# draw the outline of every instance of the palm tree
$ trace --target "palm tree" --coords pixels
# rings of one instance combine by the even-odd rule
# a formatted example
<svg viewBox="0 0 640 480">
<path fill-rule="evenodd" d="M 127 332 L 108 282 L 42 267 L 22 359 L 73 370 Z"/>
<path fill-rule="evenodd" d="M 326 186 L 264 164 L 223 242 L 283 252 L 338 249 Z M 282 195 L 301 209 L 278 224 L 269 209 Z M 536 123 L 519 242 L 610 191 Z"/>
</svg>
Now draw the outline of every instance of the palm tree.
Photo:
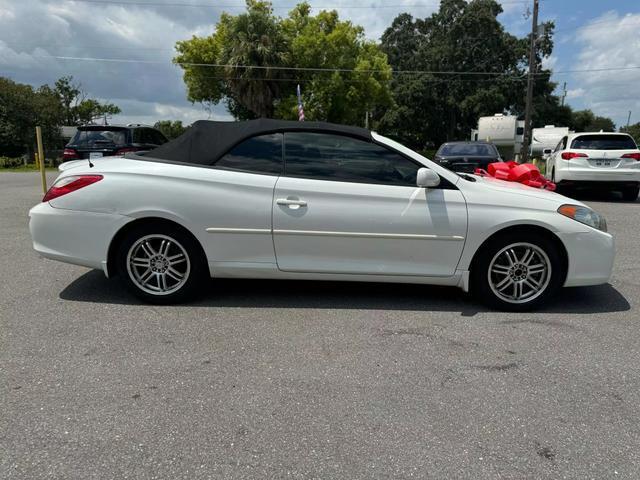
<svg viewBox="0 0 640 480">
<path fill-rule="evenodd" d="M 231 66 L 225 68 L 224 74 L 226 87 L 239 104 L 251 112 L 257 117 L 272 117 L 274 112 L 274 99 L 279 97 L 282 86 L 282 80 L 286 80 L 288 75 L 286 70 L 275 68 L 286 66 L 289 60 L 288 50 L 285 37 L 277 18 L 273 16 L 272 9 L 269 3 L 253 0 L 247 0 L 247 13 L 228 18 L 229 22 L 225 30 L 225 44 L 223 52 L 224 63 Z"/>
</svg>

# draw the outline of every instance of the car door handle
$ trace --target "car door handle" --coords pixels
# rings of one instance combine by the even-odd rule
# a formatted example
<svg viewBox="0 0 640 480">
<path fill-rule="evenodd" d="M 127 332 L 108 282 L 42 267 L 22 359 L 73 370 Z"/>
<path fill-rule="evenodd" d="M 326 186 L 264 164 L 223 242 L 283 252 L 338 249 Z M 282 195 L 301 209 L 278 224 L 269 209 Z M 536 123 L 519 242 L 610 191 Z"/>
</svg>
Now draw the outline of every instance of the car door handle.
<svg viewBox="0 0 640 480">
<path fill-rule="evenodd" d="M 307 206 L 307 202 L 303 200 L 298 200 L 279 198 L 281 199 L 276 199 L 276 203 L 279 205 L 294 207 L 305 207 Z"/>
</svg>

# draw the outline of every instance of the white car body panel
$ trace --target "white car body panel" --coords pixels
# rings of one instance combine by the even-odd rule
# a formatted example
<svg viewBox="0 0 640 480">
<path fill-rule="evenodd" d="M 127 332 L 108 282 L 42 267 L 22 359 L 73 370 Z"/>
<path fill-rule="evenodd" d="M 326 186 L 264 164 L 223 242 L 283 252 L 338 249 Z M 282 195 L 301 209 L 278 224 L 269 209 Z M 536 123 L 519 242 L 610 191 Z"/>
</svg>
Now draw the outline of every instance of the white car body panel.
<svg viewBox="0 0 640 480">
<path fill-rule="evenodd" d="M 477 177 L 475 182 L 464 179 L 392 140 L 373 134 L 374 140 L 402 153 L 436 172 L 457 188 L 433 189 L 311 180 L 118 157 L 98 158 L 91 169 L 86 161 L 73 162 L 62 170 L 60 177 L 82 174 L 99 174 L 105 177 L 102 181 L 34 207 L 30 212 L 30 226 L 35 249 L 46 257 L 107 271 L 107 257 L 111 241 L 122 227 L 140 218 L 157 217 L 173 221 L 190 231 L 202 246 L 207 258 L 211 275 L 215 277 L 233 277 L 401 282 L 467 286 L 470 266 L 477 250 L 491 235 L 505 228 L 520 225 L 536 225 L 554 233 L 564 244 L 570 260 L 565 286 L 589 285 L 607 282 L 613 265 L 614 244 L 612 236 L 557 214 L 556 209 L 563 204 L 581 204 L 558 194 L 504 181 Z M 305 201 L 307 206 L 279 205 L 278 199 Z"/>
<path fill-rule="evenodd" d="M 467 210 L 464 198 L 459 190 L 449 190 L 339 182 L 281 177 L 276 184 L 273 218 L 273 234 L 278 266 L 283 271 L 359 274 L 420 275 L 453 276 L 464 245 L 467 228 Z M 277 204 L 280 199 L 304 200 L 307 206 Z"/>
</svg>

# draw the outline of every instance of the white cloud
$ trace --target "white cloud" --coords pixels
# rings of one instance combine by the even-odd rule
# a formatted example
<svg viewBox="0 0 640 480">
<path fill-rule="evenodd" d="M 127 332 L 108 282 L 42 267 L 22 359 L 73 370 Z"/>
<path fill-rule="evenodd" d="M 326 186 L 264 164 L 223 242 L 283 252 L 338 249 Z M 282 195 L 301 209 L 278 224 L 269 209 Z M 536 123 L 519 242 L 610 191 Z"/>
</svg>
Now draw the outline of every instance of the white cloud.
<svg viewBox="0 0 640 480">
<path fill-rule="evenodd" d="M 87 3 L 64 0 L 0 0 L 0 74 L 32 85 L 51 84 L 62 75 L 73 75 L 90 95 L 117 103 L 123 110 L 117 121 L 137 121 L 149 123 L 165 118 L 180 119 L 188 123 L 191 119 L 206 118 L 208 112 L 186 100 L 186 92 L 180 69 L 171 64 L 175 41 L 211 33 L 222 9 L 215 7 L 170 7 Z M 577 53 L 572 55 L 576 65 L 568 65 L 576 69 L 608 68 L 640 64 L 640 14 L 622 16 L 611 11 L 572 33 Z M 572 87 L 567 98 L 577 99 L 600 114 L 612 115 L 619 124 L 630 108 L 640 112 L 637 86 L 640 81 L 640 70 L 606 71 L 564 77 Z M 353 0 L 334 0 L 326 3 L 337 7 L 341 17 L 363 26 L 368 37 L 377 40 L 398 13 L 408 10 L 415 17 L 429 17 L 438 7 L 437 2 L 409 0 L 393 0 L 393 9 L 383 0 L 360 2 Z M 503 19 L 516 34 L 520 29 L 525 33 L 530 27 L 530 21 L 521 16 L 526 7 L 521 3 L 505 2 Z M 136 60 L 158 63 L 125 63 L 55 59 L 51 57 L 87 57 Z M 274 4 L 276 14 L 284 16 L 293 2 L 289 0 L 276 0 Z M 560 69 L 558 63 L 568 64 L 553 56 L 545 61 L 545 67 Z M 213 118 L 224 117 L 224 106 L 214 108 Z M 235 14 L 243 10 L 235 8 L 228 10 Z M 344 8 L 359 5 L 366 8 Z"/>
<path fill-rule="evenodd" d="M 62 0 L 0 0 L 0 73 L 18 81 L 38 86 L 47 83 L 51 84 L 62 75 L 73 75 L 89 95 L 116 103 L 124 110 L 114 121 L 149 123 L 166 118 L 183 120 L 188 123 L 199 118 L 206 118 L 210 114 L 199 106 L 190 104 L 187 100 L 181 70 L 171 64 L 175 42 L 196 35 L 207 35 L 212 32 L 222 10 L 217 7 L 154 6 L 109 4 Z M 327 4 L 336 7 L 341 17 L 363 26 L 368 37 L 374 39 L 379 38 L 395 16 L 404 11 L 411 11 L 415 16 L 426 17 L 438 8 L 437 2 L 424 2 L 424 6 L 418 6 L 416 0 L 394 0 L 392 9 L 382 0 L 370 0 L 360 3 L 349 0 L 333 0 Z M 275 14 L 286 17 L 292 3 L 288 0 L 275 0 Z M 56 58 L 52 57 L 74 57 L 134 60 L 126 63 Z M 229 118 L 223 106 L 216 106 L 210 118 Z M 243 12 L 243 8 L 225 8 L 232 13 Z M 221 2 L 229 5 L 243 2 Z M 135 63 L 136 60 L 153 63 Z"/>
<path fill-rule="evenodd" d="M 36 86 L 46 83 L 51 84 L 62 75 L 72 75 L 89 95 L 116 103 L 123 109 L 122 119 L 132 118 L 144 109 L 146 118 L 155 120 L 166 118 L 160 115 L 174 115 L 175 119 L 206 118 L 207 113 L 187 102 L 185 87 L 181 77 L 181 70 L 171 63 L 175 42 L 211 29 L 215 19 L 201 13 L 199 17 L 179 15 L 165 9 L 140 8 L 77 2 L 33 0 L 5 5 L 4 0 L 0 0 L 0 73 L 20 82 L 29 83 Z M 56 58 L 66 57 L 126 59 L 128 63 Z"/>
<path fill-rule="evenodd" d="M 557 64 L 558 64 L 558 57 L 554 55 L 551 55 L 548 57 L 543 58 L 542 62 L 542 66 L 544 69 L 548 69 L 553 70 L 555 69 Z"/>
<path fill-rule="evenodd" d="M 619 125 L 625 122 L 629 110 L 640 111 L 640 97 L 637 92 L 640 84 L 640 68 L 632 68 L 640 66 L 640 38 L 638 34 L 640 27 L 640 13 L 621 16 L 615 12 L 609 12 L 595 19 L 577 32 L 575 41 L 581 46 L 572 69 L 579 70 L 593 70 L 589 72 L 578 72 L 573 74 L 571 83 L 578 86 L 577 90 L 582 92 L 582 100 L 585 106 L 594 110 L 597 114 L 609 116 Z"/>
<path fill-rule="evenodd" d="M 566 98 L 569 99 L 574 99 L 584 97 L 586 93 L 586 90 L 582 88 L 579 88 L 575 89 L 569 89 L 567 92 Z"/>
</svg>

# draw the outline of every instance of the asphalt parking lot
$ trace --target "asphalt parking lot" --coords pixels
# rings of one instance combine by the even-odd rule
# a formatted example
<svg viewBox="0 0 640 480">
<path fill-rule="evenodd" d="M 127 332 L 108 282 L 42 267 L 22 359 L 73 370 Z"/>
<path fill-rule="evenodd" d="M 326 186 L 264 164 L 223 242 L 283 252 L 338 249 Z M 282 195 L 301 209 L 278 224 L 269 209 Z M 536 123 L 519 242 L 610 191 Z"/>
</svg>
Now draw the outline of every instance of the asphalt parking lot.
<svg viewBox="0 0 640 480">
<path fill-rule="evenodd" d="M 428 286 L 259 281 L 212 281 L 210 294 L 192 306 L 162 307 L 144 306 L 99 272 L 38 258 L 30 245 L 27 212 L 42 197 L 36 173 L 1 173 L 0 178 L 0 350 L 0 479 L 232 478 L 359 479 L 378 478 L 536 478 L 640 478 L 640 241 L 640 202 L 626 203 L 613 196 L 584 197 L 587 203 L 605 215 L 619 247 L 611 285 L 563 290 L 543 312 L 521 314 L 491 313 L 458 290 Z"/>
</svg>

